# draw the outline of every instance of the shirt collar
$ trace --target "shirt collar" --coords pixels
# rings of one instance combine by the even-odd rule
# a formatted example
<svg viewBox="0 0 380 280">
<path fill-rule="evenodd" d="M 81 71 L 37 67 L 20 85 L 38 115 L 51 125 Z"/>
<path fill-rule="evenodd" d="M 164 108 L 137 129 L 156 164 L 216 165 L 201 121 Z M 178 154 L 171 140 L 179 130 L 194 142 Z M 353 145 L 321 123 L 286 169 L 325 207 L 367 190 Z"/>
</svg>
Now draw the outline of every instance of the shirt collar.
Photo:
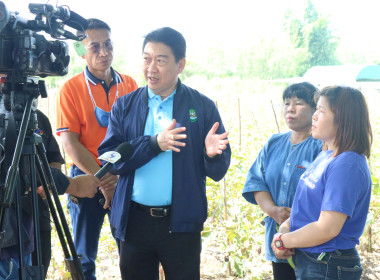
<svg viewBox="0 0 380 280">
<path fill-rule="evenodd" d="M 150 100 L 156 96 L 158 95 L 156 94 L 148 87 L 147 86 L 148 90 L 148 94 L 149 100 Z M 166 100 L 174 98 L 174 96 L 176 93 L 176 89 L 165 99 Z"/>
<path fill-rule="evenodd" d="M 87 75 L 89 82 L 90 82 L 94 85 L 96 85 L 102 81 L 102 80 L 96 77 L 89 71 L 88 66 L 86 66 L 85 70 L 85 74 Z M 111 71 L 113 79 L 110 86 L 111 86 L 114 84 L 122 82 L 122 79 L 120 75 L 111 67 Z"/>
</svg>

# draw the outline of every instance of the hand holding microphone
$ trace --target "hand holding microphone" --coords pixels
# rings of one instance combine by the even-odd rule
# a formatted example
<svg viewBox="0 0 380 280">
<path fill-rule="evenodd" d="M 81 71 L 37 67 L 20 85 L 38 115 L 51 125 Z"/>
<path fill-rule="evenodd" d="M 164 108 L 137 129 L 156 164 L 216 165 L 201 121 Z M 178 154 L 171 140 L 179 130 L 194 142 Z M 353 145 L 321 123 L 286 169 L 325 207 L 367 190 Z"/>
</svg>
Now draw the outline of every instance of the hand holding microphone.
<svg viewBox="0 0 380 280">
<path fill-rule="evenodd" d="M 101 179 L 101 187 L 98 191 L 104 195 L 104 198 L 99 199 L 99 203 L 104 206 L 105 209 L 109 208 L 115 189 L 118 178 L 116 175 L 106 174 L 113 168 L 113 164 L 124 162 L 130 159 L 134 151 L 134 149 L 132 145 L 126 142 L 121 144 L 117 147 L 116 151 L 106 152 L 98 158 L 107 162 L 94 176 Z"/>
<path fill-rule="evenodd" d="M 68 193 L 75 196 L 76 197 L 87 197 L 91 198 L 94 197 L 97 192 L 97 186 L 99 185 L 100 181 L 99 179 L 92 175 L 88 174 L 82 174 L 84 175 L 80 175 L 73 178 L 68 177 L 70 183 L 67 189 L 66 188 L 66 193 Z"/>
</svg>

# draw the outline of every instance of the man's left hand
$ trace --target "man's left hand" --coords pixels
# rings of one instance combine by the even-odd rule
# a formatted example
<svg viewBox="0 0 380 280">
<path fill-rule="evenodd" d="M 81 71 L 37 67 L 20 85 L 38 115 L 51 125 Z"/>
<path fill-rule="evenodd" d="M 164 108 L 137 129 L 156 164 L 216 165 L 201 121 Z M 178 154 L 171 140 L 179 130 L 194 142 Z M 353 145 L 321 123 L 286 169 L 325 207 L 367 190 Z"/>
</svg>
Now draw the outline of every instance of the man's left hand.
<svg viewBox="0 0 380 280">
<path fill-rule="evenodd" d="M 99 187 L 102 189 L 107 190 L 115 189 L 118 181 L 119 177 L 118 175 L 113 175 L 109 173 L 107 173 L 101 178 Z"/>
<path fill-rule="evenodd" d="M 207 156 L 211 158 L 219 154 L 222 154 L 223 150 L 225 150 L 229 141 L 227 138 L 229 132 L 225 132 L 222 134 L 216 134 L 216 132 L 219 126 L 219 122 L 216 122 L 212 127 L 206 137 L 205 141 L 205 145 Z"/>
</svg>

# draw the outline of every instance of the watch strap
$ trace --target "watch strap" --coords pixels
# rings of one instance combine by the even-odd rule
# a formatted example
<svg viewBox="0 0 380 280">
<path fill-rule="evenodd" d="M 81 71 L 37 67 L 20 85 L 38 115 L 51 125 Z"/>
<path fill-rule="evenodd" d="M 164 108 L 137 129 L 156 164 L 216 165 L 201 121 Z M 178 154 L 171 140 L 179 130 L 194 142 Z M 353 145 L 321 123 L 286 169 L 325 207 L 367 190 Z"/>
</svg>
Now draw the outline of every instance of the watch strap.
<svg viewBox="0 0 380 280">
<path fill-rule="evenodd" d="M 281 238 L 282 234 L 283 233 L 276 233 L 275 235 L 274 244 L 276 248 L 280 250 L 284 250 L 286 249 Z"/>
</svg>

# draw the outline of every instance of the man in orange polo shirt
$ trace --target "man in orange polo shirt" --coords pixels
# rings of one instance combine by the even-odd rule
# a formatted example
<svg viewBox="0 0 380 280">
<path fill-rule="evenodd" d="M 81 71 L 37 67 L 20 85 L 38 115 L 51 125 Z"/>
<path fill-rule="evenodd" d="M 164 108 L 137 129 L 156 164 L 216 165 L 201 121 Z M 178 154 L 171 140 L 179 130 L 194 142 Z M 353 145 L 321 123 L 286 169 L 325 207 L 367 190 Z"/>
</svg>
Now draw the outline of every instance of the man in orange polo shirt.
<svg viewBox="0 0 380 280">
<path fill-rule="evenodd" d="M 87 61 L 87 66 L 84 71 L 67 81 L 63 86 L 60 92 L 57 109 L 57 133 L 61 138 L 65 152 L 69 155 L 73 163 L 70 173 L 72 177 L 82 174 L 95 174 L 100 168 L 101 162 L 97 159 L 98 155 L 97 149 L 104 138 L 107 130 L 109 113 L 116 99 L 137 89 L 137 84 L 131 77 L 116 72 L 111 66 L 113 58 L 113 47 L 110 27 L 104 22 L 97 19 L 88 19 L 89 26 L 86 31 L 87 37 L 82 41 L 87 52 L 82 57 Z M 74 243 L 78 254 L 82 255 L 82 264 L 86 280 L 95 279 L 95 261 L 97 254 L 99 238 L 105 215 L 108 213 L 109 199 L 104 207 L 99 204 L 100 194 L 97 194 L 93 199 L 78 199 L 74 197 L 70 197 L 68 204 L 73 229 Z M 107 193 L 113 193 L 119 177 L 107 173 L 101 180 L 100 187 L 104 195 L 108 197 Z"/>
</svg>

